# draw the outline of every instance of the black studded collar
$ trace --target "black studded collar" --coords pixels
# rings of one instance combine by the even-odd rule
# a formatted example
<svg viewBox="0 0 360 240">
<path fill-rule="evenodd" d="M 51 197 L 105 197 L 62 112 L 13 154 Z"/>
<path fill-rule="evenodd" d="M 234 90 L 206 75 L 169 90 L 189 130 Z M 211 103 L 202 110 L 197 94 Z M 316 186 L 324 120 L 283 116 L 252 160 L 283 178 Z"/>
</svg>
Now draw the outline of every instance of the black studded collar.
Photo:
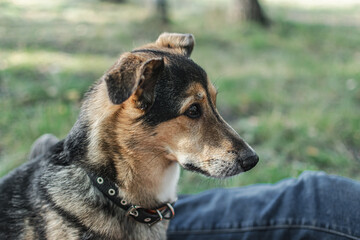
<svg viewBox="0 0 360 240">
<path fill-rule="evenodd" d="M 116 184 L 110 181 L 103 177 L 97 176 L 93 174 L 87 173 L 92 182 L 94 186 L 106 196 L 110 200 L 116 205 L 126 211 L 126 215 L 133 218 L 137 221 L 141 223 L 148 224 L 150 227 L 158 222 L 162 221 L 164 219 L 168 220 L 172 219 L 175 215 L 174 209 L 172 205 L 174 203 L 166 203 L 156 208 L 152 209 L 147 209 L 140 206 L 129 203 L 125 200 L 120 197 L 119 196 L 118 188 Z"/>
</svg>

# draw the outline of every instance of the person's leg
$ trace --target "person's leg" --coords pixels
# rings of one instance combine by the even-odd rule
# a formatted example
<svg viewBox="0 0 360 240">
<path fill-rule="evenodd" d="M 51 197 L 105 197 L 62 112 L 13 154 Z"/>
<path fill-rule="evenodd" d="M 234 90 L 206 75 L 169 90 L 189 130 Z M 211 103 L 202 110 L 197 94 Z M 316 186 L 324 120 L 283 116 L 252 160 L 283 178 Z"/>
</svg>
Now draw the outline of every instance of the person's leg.
<svg viewBox="0 0 360 240">
<path fill-rule="evenodd" d="M 168 234 L 168 240 L 187 239 L 219 239 L 223 240 L 232 239 L 274 239 L 279 240 L 318 239 L 360 239 L 360 183 L 346 178 L 324 174 L 319 172 L 305 172 L 297 179 L 287 179 L 273 185 L 265 184 L 229 189 L 214 189 L 196 195 L 186 196 L 179 199 L 175 206 L 176 216 L 170 223 Z"/>
</svg>

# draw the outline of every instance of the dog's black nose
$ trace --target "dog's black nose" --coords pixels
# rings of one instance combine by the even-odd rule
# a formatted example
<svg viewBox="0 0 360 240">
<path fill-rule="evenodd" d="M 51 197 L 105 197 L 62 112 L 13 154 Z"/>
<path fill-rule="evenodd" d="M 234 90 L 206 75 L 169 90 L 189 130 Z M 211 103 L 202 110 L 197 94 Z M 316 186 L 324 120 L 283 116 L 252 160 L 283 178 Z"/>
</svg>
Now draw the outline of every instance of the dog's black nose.
<svg viewBox="0 0 360 240">
<path fill-rule="evenodd" d="M 244 171 L 247 171 L 251 169 L 258 163 L 259 159 L 258 155 L 255 153 L 250 154 L 252 155 L 246 156 L 246 158 L 242 160 L 240 160 L 240 164 Z"/>
</svg>

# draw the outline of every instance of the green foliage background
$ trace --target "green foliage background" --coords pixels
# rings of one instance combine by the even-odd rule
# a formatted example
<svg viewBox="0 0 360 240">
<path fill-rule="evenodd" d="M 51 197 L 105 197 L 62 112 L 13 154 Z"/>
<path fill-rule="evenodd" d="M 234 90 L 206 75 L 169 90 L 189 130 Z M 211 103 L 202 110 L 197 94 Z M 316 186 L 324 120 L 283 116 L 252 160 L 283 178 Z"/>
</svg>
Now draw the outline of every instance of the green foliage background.
<svg viewBox="0 0 360 240">
<path fill-rule="evenodd" d="M 286 177 L 295 177 L 305 170 L 321 170 L 330 173 L 360 179 L 360 25 L 335 21 L 343 16 L 353 16 L 360 11 L 360 7 L 338 10 L 317 10 L 301 9 L 268 3 L 263 7 L 272 20 L 272 28 L 264 29 L 252 24 L 242 24 L 229 20 L 227 10 L 221 2 L 185 1 L 171 2 L 171 25 L 163 26 L 148 5 L 138 2 L 123 4 L 91 0 L 60 0 L 48 1 L 2 0 L 0 7 L 0 177 L 26 160 L 31 143 L 43 133 L 53 133 L 61 138 L 65 137 L 76 119 L 79 109 L 81 97 L 88 88 L 123 52 L 150 41 L 154 41 L 161 32 L 190 32 L 196 36 L 196 45 L 192 58 L 205 69 L 219 90 L 218 109 L 230 123 L 256 150 L 260 156 L 260 163 L 251 171 L 226 180 L 212 180 L 193 173 L 182 172 L 179 188 L 180 193 L 194 193 L 208 188 L 238 186 L 257 183 L 272 183 Z M 324 21 L 316 21 L 319 17 Z"/>
</svg>

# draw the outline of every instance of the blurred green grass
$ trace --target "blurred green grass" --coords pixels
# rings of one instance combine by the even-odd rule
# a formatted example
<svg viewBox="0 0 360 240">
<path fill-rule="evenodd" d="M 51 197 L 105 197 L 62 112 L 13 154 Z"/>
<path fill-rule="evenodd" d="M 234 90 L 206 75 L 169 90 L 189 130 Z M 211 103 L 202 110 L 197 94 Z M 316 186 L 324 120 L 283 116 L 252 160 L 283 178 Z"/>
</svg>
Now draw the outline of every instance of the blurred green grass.
<svg viewBox="0 0 360 240">
<path fill-rule="evenodd" d="M 263 182 L 274 182 L 286 177 L 295 177 L 305 170 L 320 170 L 339 175 L 360 179 L 360 53 L 360 26 L 352 26 L 294 21 L 287 17 L 294 11 L 302 15 L 301 10 L 265 5 L 266 9 L 271 15 L 273 26 L 269 29 L 263 29 L 251 24 L 240 24 L 229 21 L 223 8 L 199 2 L 190 8 L 173 1 L 172 23 L 168 26 L 161 25 L 146 6 L 138 2 L 119 4 L 88 0 L 70 1 L 66 0 L 42 1 L 5 0 L 0 3 L 0 122 L 0 176 L 24 162 L 32 142 L 40 135 L 50 132 L 63 139 L 76 119 L 82 96 L 89 86 L 107 70 L 121 53 L 153 40 L 163 31 L 188 32 L 195 34 L 196 44 L 192 58 L 205 69 L 219 90 L 218 101 L 219 110 L 235 129 L 255 148 L 261 159 L 257 167 L 249 172 L 226 180 L 213 180 L 188 172 L 182 172 L 179 188 L 180 193 L 192 193 L 214 187 L 231 187 Z M 341 16 L 352 10 L 331 11 L 332 17 Z M 303 15 L 315 17 L 320 12 L 303 10 Z M 321 10 L 322 16 L 328 12 Z"/>
</svg>

